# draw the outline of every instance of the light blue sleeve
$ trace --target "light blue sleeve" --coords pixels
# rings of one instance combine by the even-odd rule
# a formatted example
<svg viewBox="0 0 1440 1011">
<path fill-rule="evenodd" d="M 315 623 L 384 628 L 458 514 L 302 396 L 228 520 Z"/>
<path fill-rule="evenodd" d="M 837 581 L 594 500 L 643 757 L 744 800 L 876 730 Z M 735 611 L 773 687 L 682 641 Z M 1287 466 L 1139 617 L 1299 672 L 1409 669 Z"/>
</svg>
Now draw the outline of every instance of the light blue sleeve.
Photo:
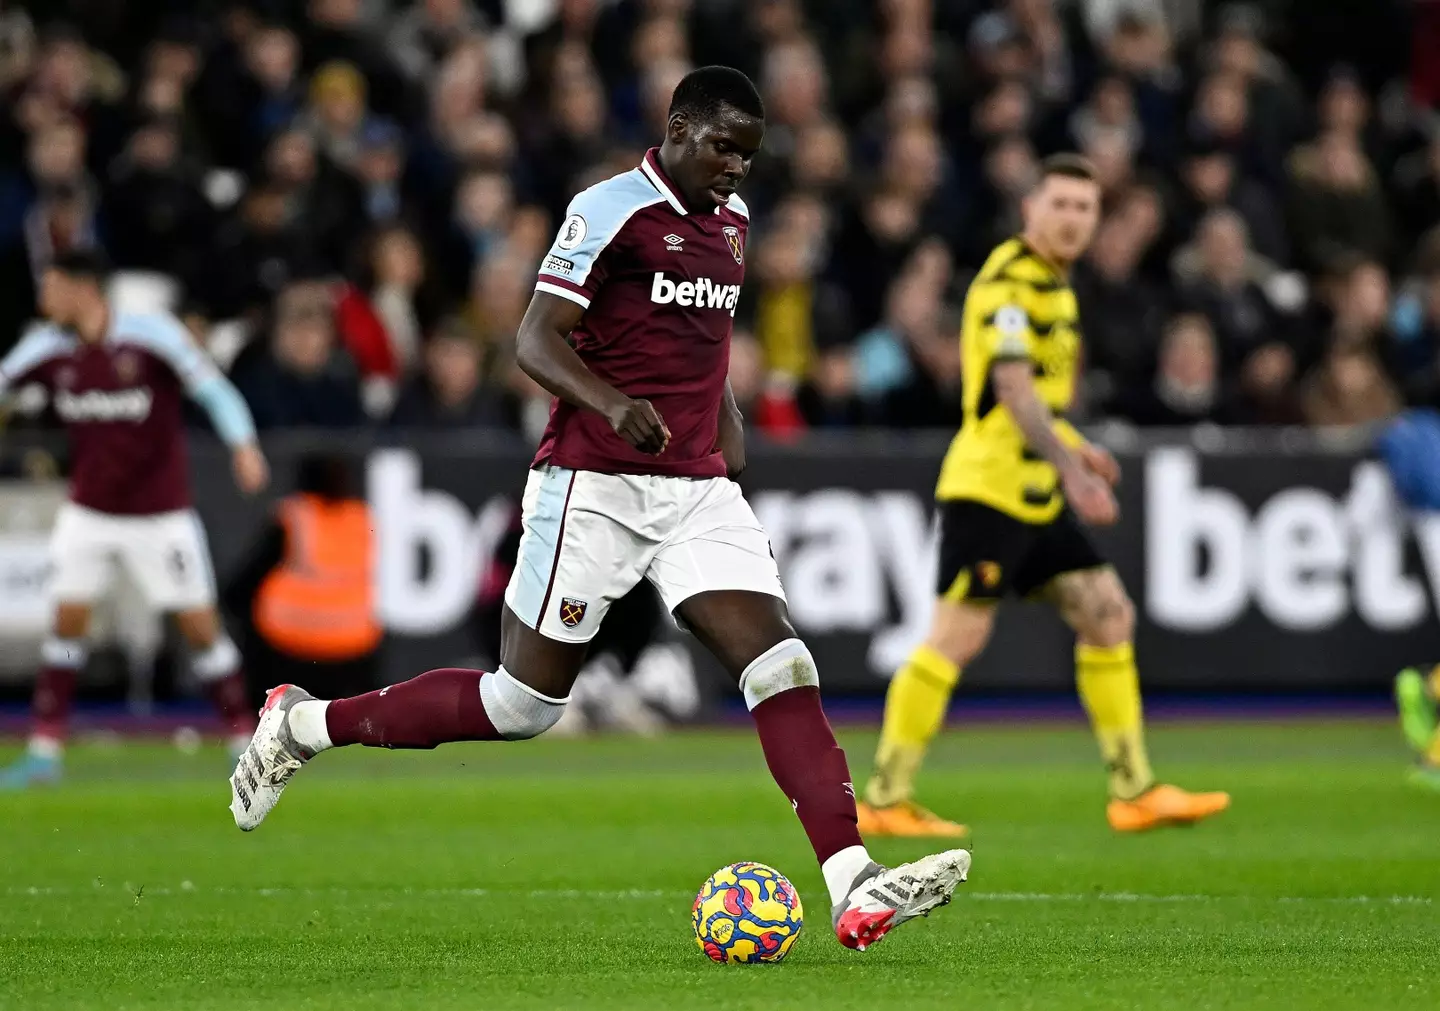
<svg viewBox="0 0 1440 1011">
<path fill-rule="evenodd" d="M 257 436 L 251 413 L 243 397 L 233 384 L 223 375 L 218 373 L 189 391 L 192 398 L 205 409 L 216 431 L 225 443 L 233 447 L 253 442 Z"/>
<path fill-rule="evenodd" d="M 67 353 L 74 340 L 53 326 L 44 325 L 30 329 L 0 362 L 0 397 L 5 395 L 28 375 L 51 359 Z"/>
<path fill-rule="evenodd" d="M 644 207 L 662 201 L 663 197 L 637 172 L 629 172 L 595 185 L 575 196 L 567 208 L 567 215 L 540 267 L 537 289 L 567 298 L 587 307 L 603 281 L 604 269 L 597 270 L 602 254 L 634 213 Z"/>
<path fill-rule="evenodd" d="M 197 346 L 181 322 L 169 314 L 153 313 L 126 317 L 118 328 L 124 339 L 144 348 L 161 360 L 179 377 L 188 394 L 205 409 L 216 431 L 225 442 L 233 447 L 255 440 L 254 420 L 243 397 L 203 350 Z"/>
</svg>

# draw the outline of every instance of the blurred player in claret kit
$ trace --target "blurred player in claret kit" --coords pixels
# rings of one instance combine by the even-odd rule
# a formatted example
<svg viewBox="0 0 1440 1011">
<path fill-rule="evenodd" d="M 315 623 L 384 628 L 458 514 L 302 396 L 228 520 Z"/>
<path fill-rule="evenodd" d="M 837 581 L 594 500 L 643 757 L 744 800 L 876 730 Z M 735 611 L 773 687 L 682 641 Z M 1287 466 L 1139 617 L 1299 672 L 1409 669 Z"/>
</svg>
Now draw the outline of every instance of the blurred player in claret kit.
<svg viewBox="0 0 1440 1011">
<path fill-rule="evenodd" d="M 123 566 L 154 609 L 175 613 L 180 630 L 194 653 L 194 673 L 206 686 L 225 722 L 237 755 L 256 724 L 248 709 L 238 650 L 222 628 L 215 607 L 215 585 L 203 528 L 190 506 L 182 401 L 187 394 L 204 406 L 217 432 L 232 447 L 235 481 L 247 494 L 262 490 L 269 477 L 245 401 L 171 314 L 116 312 L 104 295 L 107 267 L 98 255 L 78 252 L 60 256 L 43 276 L 40 304 L 48 323 L 29 332 L 0 363 L 0 395 L 33 381 L 50 389 L 54 411 L 67 428 L 72 458 L 69 500 L 60 510 L 52 536 L 54 627 L 42 648 L 43 665 L 34 694 L 32 736 L 25 756 L 0 774 L 0 788 L 57 780 L 77 673 L 86 661 L 86 639 L 93 605 L 108 589 L 115 564 Z"/>
<path fill-rule="evenodd" d="M 864 948 L 897 925 L 945 902 L 969 870 L 970 853 L 955 849 L 888 870 L 872 862 L 858 833 L 852 779 L 821 706 L 815 662 L 791 626 L 769 541 L 732 478 L 744 467 L 743 424 L 727 382 L 732 319 L 743 276 L 749 212 L 735 192 L 762 143 L 765 113 L 750 79 L 728 67 L 705 67 L 686 75 L 673 93 L 665 140 L 637 166 L 577 195 L 541 268 L 534 296 L 517 336 L 518 363 L 557 398 L 525 490 L 520 557 L 506 593 L 501 664 L 496 672 L 441 669 L 367 695 L 325 703 L 290 684 L 271 690 L 254 737 L 232 776 L 232 813 L 243 830 L 262 822 L 295 772 L 321 750 L 346 745 L 428 749 L 449 741 L 528 739 L 559 721 L 590 642 L 610 605 L 645 577 L 675 618 L 709 648 L 737 681 L 754 719 L 770 771 L 792 804 L 822 865 L 838 937 L 847 947 Z"/>
</svg>

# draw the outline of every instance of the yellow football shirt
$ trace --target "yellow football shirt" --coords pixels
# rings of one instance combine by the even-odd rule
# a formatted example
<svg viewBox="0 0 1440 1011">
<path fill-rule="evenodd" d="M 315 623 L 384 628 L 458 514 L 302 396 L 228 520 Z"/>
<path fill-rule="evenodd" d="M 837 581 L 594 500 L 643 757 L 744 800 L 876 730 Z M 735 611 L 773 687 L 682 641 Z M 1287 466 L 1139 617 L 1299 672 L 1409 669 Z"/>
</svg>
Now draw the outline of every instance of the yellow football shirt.
<svg viewBox="0 0 1440 1011">
<path fill-rule="evenodd" d="M 970 286 L 965 302 L 960 336 L 963 392 L 963 422 L 944 459 L 935 493 L 938 500 L 974 500 L 1032 525 L 1052 522 L 1064 506 L 1056 469 L 1032 450 L 1007 409 L 998 403 L 990 376 L 994 363 L 1023 359 L 1033 364 L 1037 396 L 1057 416 L 1055 431 L 1066 444 L 1078 447 L 1084 440 L 1072 426 L 1058 417 L 1071 407 L 1079 368 L 1081 335 L 1076 298 L 1066 278 L 1016 236 L 994 249 Z"/>
</svg>

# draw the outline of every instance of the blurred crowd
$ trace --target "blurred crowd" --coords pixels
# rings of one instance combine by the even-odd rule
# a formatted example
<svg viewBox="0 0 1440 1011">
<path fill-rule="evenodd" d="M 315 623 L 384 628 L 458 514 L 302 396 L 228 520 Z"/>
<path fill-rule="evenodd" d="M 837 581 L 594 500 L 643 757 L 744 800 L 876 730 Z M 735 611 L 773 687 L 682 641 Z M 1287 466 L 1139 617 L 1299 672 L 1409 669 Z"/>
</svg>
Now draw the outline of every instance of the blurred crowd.
<svg viewBox="0 0 1440 1011">
<path fill-rule="evenodd" d="M 958 311 L 967 282 L 990 248 L 1019 228 L 1019 202 L 1047 152 L 1076 148 L 1099 166 L 1105 211 L 1091 254 L 1074 271 L 1088 353 L 1078 413 L 1148 424 L 1355 424 L 1387 417 L 1406 404 L 1440 404 L 1440 124 L 1430 106 L 1440 98 L 1440 4 L 1394 0 L 1212 4 L 1194 0 L 382 0 L 0 0 L 0 351 L 11 345 L 33 311 L 35 278 L 58 250 L 98 244 L 130 276 L 163 293 L 241 387 L 261 426 L 503 426 L 536 434 L 547 399 L 514 365 L 511 347 L 540 260 L 573 192 L 633 165 L 663 134 L 670 91 L 689 67 L 723 62 L 751 73 L 768 103 L 767 142 L 742 191 L 754 217 L 730 377 L 752 423 L 778 436 L 828 426 L 952 426 L 959 419 Z"/>
</svg>

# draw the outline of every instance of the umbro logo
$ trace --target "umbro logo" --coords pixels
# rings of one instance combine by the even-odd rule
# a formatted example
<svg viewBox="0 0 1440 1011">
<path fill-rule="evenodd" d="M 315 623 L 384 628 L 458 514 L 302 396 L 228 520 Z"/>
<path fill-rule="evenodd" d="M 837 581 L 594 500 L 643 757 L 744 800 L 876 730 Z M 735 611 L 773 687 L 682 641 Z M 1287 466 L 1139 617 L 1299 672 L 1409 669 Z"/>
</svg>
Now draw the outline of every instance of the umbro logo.
<svg viewBox="0 0 1440 1011">
<path fill-rule="evenodd" d="M 668 251 L 681 251 L 684 238 L 673 233 L 670 233 L 663 237 Z"/>
</svg>

